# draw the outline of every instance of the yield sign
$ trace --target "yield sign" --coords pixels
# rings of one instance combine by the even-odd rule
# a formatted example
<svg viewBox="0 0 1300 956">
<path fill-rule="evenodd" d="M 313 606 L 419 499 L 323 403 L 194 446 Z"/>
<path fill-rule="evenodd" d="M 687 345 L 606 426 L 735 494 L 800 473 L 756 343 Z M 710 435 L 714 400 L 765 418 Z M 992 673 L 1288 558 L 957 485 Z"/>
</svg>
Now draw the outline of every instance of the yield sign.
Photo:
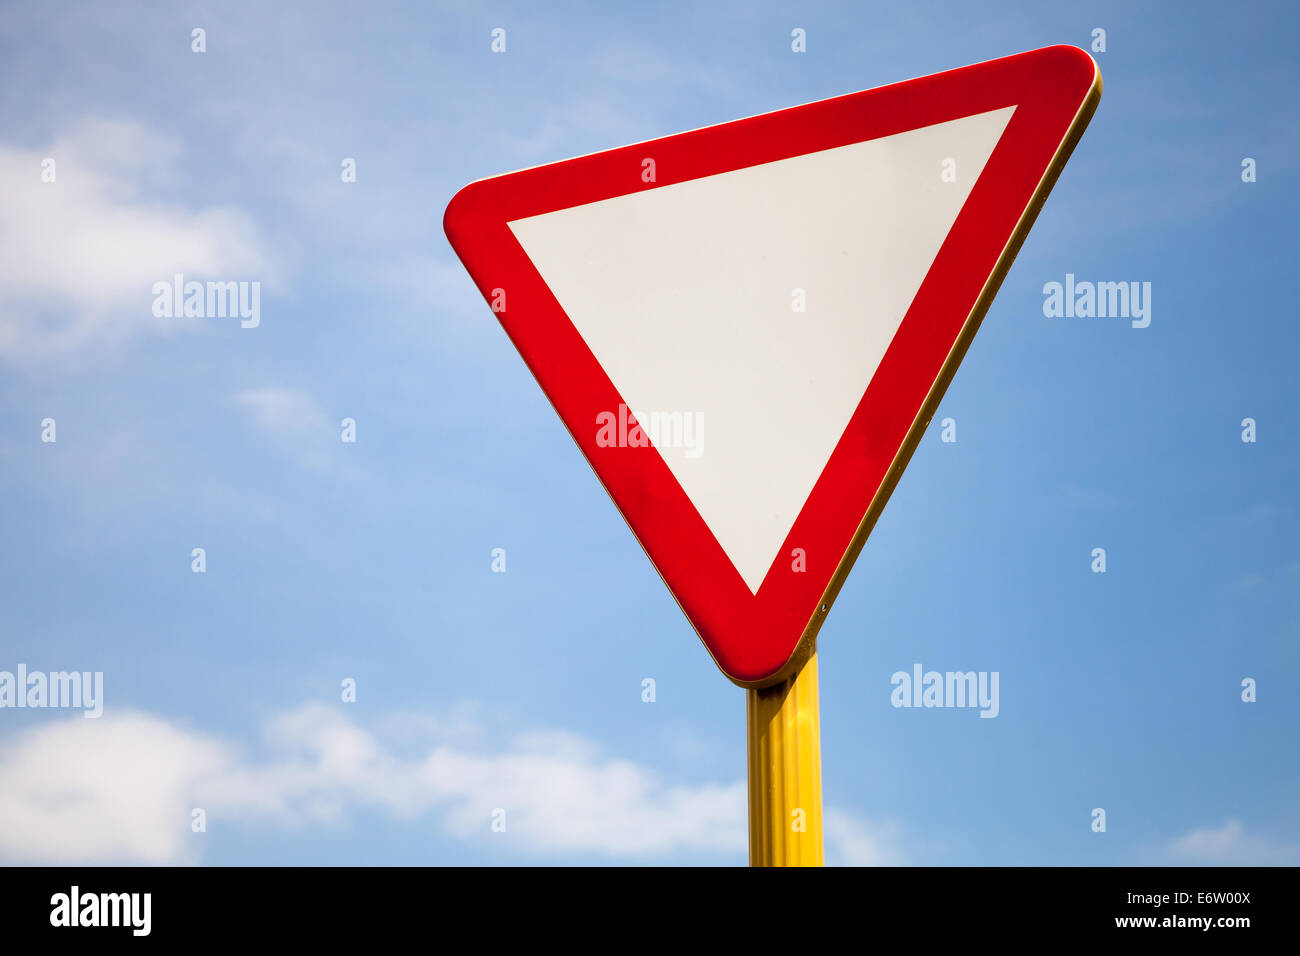
<svg viewBox="0 0 1300 956">
<path fill-rule="evenodd" d="M 757 687 L 784 679 L 802 664 L 827 611 L 913 451 L 1024 237 L 1101 96 L 1101 77 L 1091 57 L 1075 47 L 1058 46 L 474 182 L 456 194 L 444 214 L 447 237 L 723 673 L 738 684 Z"/>
</svg>

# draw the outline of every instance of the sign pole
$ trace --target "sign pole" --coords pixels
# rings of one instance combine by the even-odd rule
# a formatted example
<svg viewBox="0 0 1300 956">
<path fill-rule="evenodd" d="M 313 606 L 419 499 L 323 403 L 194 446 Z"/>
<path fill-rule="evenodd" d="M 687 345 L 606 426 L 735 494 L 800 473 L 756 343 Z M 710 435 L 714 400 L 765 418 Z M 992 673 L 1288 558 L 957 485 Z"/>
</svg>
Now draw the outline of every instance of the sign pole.
<svg viewBox="0 0 1300 956">
<path fill-rule="evenodd" d="M 817 660 L 815 647 L 800 671 L 785 681 L 763 689 L 746 689 L 749 817 L 749 853 L 751 866 L 823 866 L 822 801 Z"/>
</svg>

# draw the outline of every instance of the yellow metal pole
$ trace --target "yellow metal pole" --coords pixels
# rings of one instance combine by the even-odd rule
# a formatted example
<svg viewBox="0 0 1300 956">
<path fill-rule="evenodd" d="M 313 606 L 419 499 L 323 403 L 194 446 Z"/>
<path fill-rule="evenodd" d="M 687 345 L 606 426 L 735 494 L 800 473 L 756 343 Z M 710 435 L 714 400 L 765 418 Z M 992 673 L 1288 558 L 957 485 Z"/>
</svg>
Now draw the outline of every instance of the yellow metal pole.
<svg viewBox="0 0 1300 956">
<path fill-rule="evenodd" d="M 747 729 L 750 866 L 821 866 L 823 862 L 823 842 L 817 661 L 815 648 L 802 668 L 785 682 L 760 690 L 747 689 Z"/>
</svg>

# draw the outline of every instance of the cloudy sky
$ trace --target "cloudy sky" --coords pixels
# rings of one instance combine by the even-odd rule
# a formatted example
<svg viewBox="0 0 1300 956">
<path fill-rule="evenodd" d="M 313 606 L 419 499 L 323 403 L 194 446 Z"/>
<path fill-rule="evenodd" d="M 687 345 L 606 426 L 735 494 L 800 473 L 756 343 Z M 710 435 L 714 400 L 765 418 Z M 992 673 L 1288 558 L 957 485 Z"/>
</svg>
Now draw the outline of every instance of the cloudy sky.
<svg viewBox="0 0 1300 956">
<path fill-rule="evenodd" d="M 103 671 L 104 716 L 91 721 L 69 710 L 0 709 L 0 861 L 78 863 L 740 863 L 745 860 L 744 695 L 717 671 L 448 247 L 440 223 L 447 200 L 469 180 L 1053 44 L 1089 45 L 1105 29 L 1103 103 L 1030 236 L 936 417 L 957 421 L 955 444 L 928 432 L 820 635 L 827 857 L 830 862 L 929 864 L 1300 863 L 1300 548 L 1300 394 L 1293 285 L 1297 206 L 1296 13 L 1279 3 L 1228 13 L 1210 4 L 1013 4 L 997 15 L 962 4 L 131 4 L 10 7 L 0 32 L 0 669 Z M 925 669 L 1000 672 L 1000 715 L 890 707 L 892 673 Z M 1065 278 L 1152 283 L 1152 323 L 1044 317 L 1043 286 Z M 260 322 L 155 316 L 153 285 L 174 276 L 261 283 Z M 792 29 L 806 30 L 807 53 L 790 51 Z M 506 549 L 507 573 L 492 573 L 492 549 Z M 490 51 L 492 29 L 506 30 L 506 53 Z M 356 420 L 356 443 L 340 441 L 342 419 Z"/>
</svg>

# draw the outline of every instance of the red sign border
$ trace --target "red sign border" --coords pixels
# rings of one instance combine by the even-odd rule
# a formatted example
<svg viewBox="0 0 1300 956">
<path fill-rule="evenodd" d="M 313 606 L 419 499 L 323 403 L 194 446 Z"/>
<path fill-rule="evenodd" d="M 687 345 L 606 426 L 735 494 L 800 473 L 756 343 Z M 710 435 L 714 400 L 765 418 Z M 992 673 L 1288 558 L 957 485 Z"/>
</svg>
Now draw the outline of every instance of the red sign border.
<svg viewBox="0 0 1300 956">
<path fill-rule="evenodd" d="M 460 189 L 446 208 L 443 230 L 488 303 L 506 301 L 498 319 L 724 675 L 743 687 L 765 687 L 792 675 L 808 656 L 826 614 L 927 426 L 1025 236 L 1101 98 L 1101 74 L 1089 54 L 1073 46 L 1054 46 L 856 93 L 480 180 Z M 840 440 L 757 593 L 752 594 L 660 456 L 650 447 L 600 447 L 595 416 L 625 403 L 506 224 L 514 220 L 916 129 L 1010 106 L 1016 107 Z M 642 182 L 642 161 L 655 160 L 656 182 Z M 804 550 L 805 571 L 794 570 L 793 548 Z"/>
</svg>

